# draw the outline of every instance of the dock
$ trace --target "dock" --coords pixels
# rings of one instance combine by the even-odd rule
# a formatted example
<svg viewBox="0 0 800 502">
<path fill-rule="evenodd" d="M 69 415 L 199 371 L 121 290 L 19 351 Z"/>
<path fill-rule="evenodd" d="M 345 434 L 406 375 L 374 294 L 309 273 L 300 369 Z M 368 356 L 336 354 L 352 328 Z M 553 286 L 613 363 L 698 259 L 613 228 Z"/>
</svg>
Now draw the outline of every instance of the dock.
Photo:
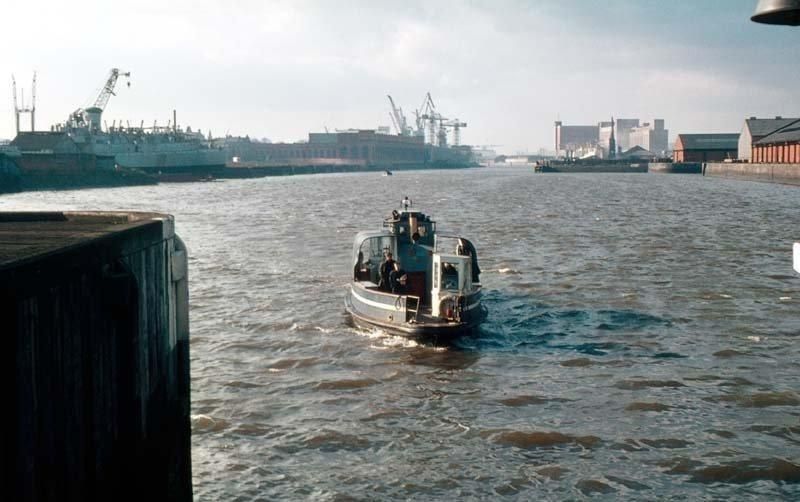
<svg viewBox="0 0 800 502">
<path fill-rule="evenodd" d="M 187 251 L 174 230 L 173 217 L 164 214 L 111 212 L 0 212 L 0 315 L 5 346 L 2 367 L 10 386 L 10 423 L 1 433 L 5 470 L 1 495 L 4 500 L 112 500 L 120 498 L 191 501 L 189 341 Z"/>
</svg>

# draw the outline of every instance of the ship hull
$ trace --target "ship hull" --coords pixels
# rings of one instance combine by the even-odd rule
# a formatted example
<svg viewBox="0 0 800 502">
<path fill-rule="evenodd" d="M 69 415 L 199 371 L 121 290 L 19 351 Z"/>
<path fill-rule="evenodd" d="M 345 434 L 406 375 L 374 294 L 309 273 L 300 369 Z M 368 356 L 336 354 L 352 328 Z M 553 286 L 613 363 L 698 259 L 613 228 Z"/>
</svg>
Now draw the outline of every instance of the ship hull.
<svg viewBox="0 0 800 502">
<path fill-rule="evenodd" d="M 453 339 L 473 332 L 485 318 L 486 310 L 481 304 L 481 291 L 477 291 L 466 298 L 465 309 L 458 321 L 435 318 L 419 313 L 412 322 L 407 307 L 407 296 L 374 291 L 355 283 L 350 286 L 345 296 L 345 308 L 356 326 L 365 329 L 378 328 L 393 334 L 413 338 L 435 338 L 441 340 Z"/>
</svg>

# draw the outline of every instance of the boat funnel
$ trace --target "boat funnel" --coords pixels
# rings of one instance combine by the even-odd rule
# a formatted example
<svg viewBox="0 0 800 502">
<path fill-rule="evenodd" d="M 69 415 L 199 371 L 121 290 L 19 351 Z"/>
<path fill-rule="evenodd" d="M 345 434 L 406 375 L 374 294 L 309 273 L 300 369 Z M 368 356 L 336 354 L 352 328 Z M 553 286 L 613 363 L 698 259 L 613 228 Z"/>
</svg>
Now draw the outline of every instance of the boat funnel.
<svg viewBox="0 0 800 502">
<path fill-rule="evenodd" d="M 752 21 L 765 24 L 799 26 L 800 24 L 800 0 L 759 0 L 754 13 L 751 17 Z"/>
</svg>

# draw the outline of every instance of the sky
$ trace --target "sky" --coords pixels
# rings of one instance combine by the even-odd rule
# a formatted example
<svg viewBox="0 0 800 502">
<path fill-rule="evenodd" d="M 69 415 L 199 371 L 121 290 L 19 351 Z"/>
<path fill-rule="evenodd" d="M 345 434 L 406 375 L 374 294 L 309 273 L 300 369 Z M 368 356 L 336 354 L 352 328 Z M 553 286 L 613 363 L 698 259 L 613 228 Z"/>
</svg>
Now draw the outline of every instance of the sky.
<svg viewBox="0 0 800 502">
<path fill-rule="evenodd" d="M 757 0 L 568 0 L 424 1 L 140 0 L 130 3 L 92 0 L 6 2 L 0 34 L 0 99 L 0 139 L 15 136 L 11 74 L 29 102 L 32 73 L 37 72 L 37 130 L 64 121 L 71 112 L 92 102 L 114 67 L 131 72 L 130 87 L 121 79 L 105 110 L 104 120 L 166 125 L 177 109 L 178 124 L 220 136 L 228 134 L 290 142 L 306 139 L 309 132 L 353 128 L 370 129 L 390 125 L 388 93 L 411 119 L 428 91 L 442 115 L 468 123 L 462 131 L 462 143 L 491 146 L 503 153 L 535 153 L 541 148 L 553 150 L 553 123 L 590 124 L 614 118 L 665 119 L 672 143 L 677 133 L 740 132 L 745 117 L 800 116 L 800 28 L 761 25 L 750 21 Z"/>
</svg>

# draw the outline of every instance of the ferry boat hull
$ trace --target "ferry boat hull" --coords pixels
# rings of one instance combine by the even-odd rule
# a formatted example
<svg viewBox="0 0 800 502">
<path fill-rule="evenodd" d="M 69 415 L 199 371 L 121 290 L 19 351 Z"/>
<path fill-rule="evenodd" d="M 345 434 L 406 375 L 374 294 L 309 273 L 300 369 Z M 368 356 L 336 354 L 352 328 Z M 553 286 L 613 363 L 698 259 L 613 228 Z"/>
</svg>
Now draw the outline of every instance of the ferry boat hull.
<svg viewBox="0 0 800 502">
<path fill-rule="evenodd" d="M 404 200 L 404 210 L 392 212 L 392 217 L 385 219 L 381 230 L 358 232 L 353 245 L 353 277 L 344 298 L 345 308 L 356 326 L 369 329 L 378 328 L 401 336 L 444 339 L 456 337 L 474 331 L 486 317 L 486 310 L 481 302 L 482 294 L 475 246 L 463 237 L 436 233 L 436 223 L 423 213 L 411 210 Z"/>
<path fill-rule="evenodd" d="M 486 309 L 481 303 L 481 291 L 471 295 L 467 302 L 467 308 L 459 321 L 435 319 L 420 312 L 417 318 L 412 320 L 408 308 L 408 295 L 396 295 L 369 290 L 359 285 L 350 285 L 345 297 L 345 307 L 356 326 L 365 329 L 378 328 L 393 334 L 410 337 L 432 337 L 440 339 L 454 338 L 474 331 L 486 317 Z"/>
</svg>

